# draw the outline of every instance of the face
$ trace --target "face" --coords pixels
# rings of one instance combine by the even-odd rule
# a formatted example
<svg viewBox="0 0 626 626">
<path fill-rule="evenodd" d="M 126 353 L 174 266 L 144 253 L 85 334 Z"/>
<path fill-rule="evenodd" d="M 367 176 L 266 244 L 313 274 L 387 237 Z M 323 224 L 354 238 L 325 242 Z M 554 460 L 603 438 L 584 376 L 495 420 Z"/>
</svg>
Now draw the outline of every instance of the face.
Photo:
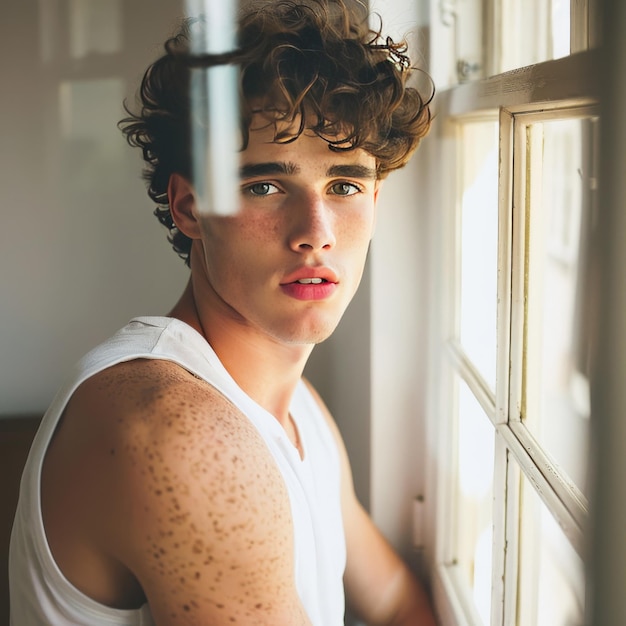
<svg viewBox="0 0 626 626">
<path fill-rule="evenodd" d="M 274 128 L 251 130 L 248 148 L 242 153 L 240 187 L 241 209 L 234 217 L 199 216 L 200 236 L 194 242 L 196 261 L 200 258 L 206 295 L 227 319 L 243 325 L 248 329 L 287 343 L 319 343 L 331 334 L 352 298 L 360 282 L 368 248 L 373 233 L 378 185 L 375 174 L 375 158 L 361 150 L 332 152 L 325 141 L 312 133 L 304 133 L 292 144 L 273 143 Z"/>
</svg>

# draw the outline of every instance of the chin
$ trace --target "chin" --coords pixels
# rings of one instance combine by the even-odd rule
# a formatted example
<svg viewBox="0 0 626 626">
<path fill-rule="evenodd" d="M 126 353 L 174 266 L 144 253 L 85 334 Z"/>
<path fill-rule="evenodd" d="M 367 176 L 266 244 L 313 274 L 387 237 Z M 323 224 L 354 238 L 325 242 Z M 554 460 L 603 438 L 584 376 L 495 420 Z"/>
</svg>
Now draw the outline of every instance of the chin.
<svg viewBox="0 0 626 626">
<path fill-rule="evenodd" d="M 286 331 L 283 327 L 282 332 L 275 333 L 275 337 L 280 341 L 293 345 L 314 344 L 318 344 L 324 341 L 330 337 L 338 325 L 338 320 L 333 322 L 328 321 L 320 322 L 313 324 L 300 324 Z"/>
</svg>

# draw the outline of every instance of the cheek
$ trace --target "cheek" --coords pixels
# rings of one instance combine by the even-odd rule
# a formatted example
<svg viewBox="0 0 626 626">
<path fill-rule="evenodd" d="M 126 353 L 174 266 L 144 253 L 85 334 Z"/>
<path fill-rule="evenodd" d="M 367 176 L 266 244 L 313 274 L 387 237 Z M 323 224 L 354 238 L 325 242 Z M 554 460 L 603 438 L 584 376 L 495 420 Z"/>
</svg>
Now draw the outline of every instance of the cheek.
<svg viewBox="0 0 626 626">
<path fill-rule="evenodd" d="M 261 218 L 257 215 L 245 212 L 234 217 L 210 217 L 205 220 L 202 225 L 202 229 L 203 237 L 209 246 L 211 245 L 225 247 L 232 244 L 236 244 L 247 239 L 254 239 L 262 230 Z"/>
<path fill-rule="evenodd" d="M 258 245 L 263 241 L 265 246 L 271 243 L 280 243 L 282 231 L 280 225 L 277 220 L 271 219 L 262 213 L 256 213 L 250 212 L 238 219 L 236 238 L 243 243 L 248 243 L 252 245 Z"/>
<path fill-rule="evenodd" d="M 269 258 L 272 245 L 278 243 L 280 236 L 280 230 L 276 224 L 252 213 L 234 218 L 219 218 L 215 221 L 206 225 L 204 231 L 205 256 L 209 273 L 215 274 L 218 269 L 221 275 L 226 276 L 240 275 L 243 264 L 248 268 L 246 273 L 253 274 L 255 267 L 259 267 L 265 258 Z"/>
<path fill-rule="evenodd" d="M 360 249 L 367 248 L 372 238 L 374 231 L 374 210 L 365 207 L 364 209 L 351 215 L 342 226 L 342 230 L 344 235 L 343 240 L 353 247 Z"/>
</svg>

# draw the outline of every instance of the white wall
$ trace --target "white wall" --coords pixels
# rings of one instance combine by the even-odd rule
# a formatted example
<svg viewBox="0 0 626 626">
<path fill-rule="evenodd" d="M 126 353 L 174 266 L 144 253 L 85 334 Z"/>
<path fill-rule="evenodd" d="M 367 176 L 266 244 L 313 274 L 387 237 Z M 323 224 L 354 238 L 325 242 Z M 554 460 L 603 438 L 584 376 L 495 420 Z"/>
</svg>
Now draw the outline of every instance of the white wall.
<svg viewBox="0 0 626 626">
<path fill-rule="evenodd" d="M 427 167 L 419 152 L 406 168 L 394 174 L 386 181 L 381 194 L 377 230 L 372 249 L 371 292 L 371 369 L 372 383 L 371 512 L 375 521 L 392 542 L 407 556 L 411 547 L 413 502 L 416 495 L 426 497 L 424 490 L 425 433 L 423 428 L 426 391 L 424 387 L 427 326 L 425 295 L 427 291 L 427 250 L 425 203 L 420 193 L 427 174 Z M 385 32 L 397 38 L 408 37 L 413 60 L 423 68 L 427 39 L 427 11 L 424 3 L 407 0 L 378 0 L 370 2 L 370 8 L 382 15 Z M 427 82 L 420 87 L 429 88 Z"/>
<path fill-rule="evenodd" d="M 165 313 L 183 288 L 187 272 L 165 239 L 165 233 L 151 214 L 153 208 L 140 179 L 140 151 L 129 148 L 115 123 L 124 115 L 120 103 L 124 95 L 133 96 L 144 68 L 160 51 L 160 45 L 176 23 L 180 3 L 164 0 L 24 0 L 3 3 L 0 36 L 0 216 L 0 415 L 43 411 L 74 360 L 136 314 Z"/>
</svg>

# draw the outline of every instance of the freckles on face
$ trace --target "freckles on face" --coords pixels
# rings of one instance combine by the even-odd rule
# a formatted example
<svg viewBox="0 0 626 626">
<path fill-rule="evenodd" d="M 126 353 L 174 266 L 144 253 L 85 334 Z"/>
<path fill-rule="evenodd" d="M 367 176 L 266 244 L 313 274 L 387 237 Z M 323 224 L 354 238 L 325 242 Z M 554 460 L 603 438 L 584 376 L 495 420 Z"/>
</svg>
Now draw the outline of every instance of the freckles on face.
<svg viewBox="0 0 626 626">
<path fill-rule="evenodd" d="M 272 220 L 271 216 L 241 211 L 238 215 L 228 217 L 212 216 L 204 218 L 203 228 L 204 234 L 203 241 L 207 263 L 212 260 L 208 269 L 219 267 L 222 271 L 228 269 L 228 263 L 234 263 L 239 264 L 238 258 L 242 256 L 250 258 L 252 263 L 259 262 L 268 255 L 268 243 L 278 243 L 281 237 L 280 227 L 276 220 Z M 231 269 L 240 271 L 244 268 L 233 265 Z M 247 267 L 250 272 L 254 271 L 254 264 Z"/>
<path fill-rule="evenodd" d="M 375 177 L 375 159 L 363 152 L 333 153 L 322 138 L 304 135 L 290 144 L 275 144 L 252 132 L 250 144 L 242 156 L 241 209 L 235 217 L 205 216 L 201 218 L 202 238 L 201 242 L 207 288 L 229 307 L 230 314 L 276 337 L 309 343 L 324 339 L 334 329 L 358 287 L 373 230 L 377 189 Z M 324 272 L 329 276 L 336 276 L 337 287 L 328 298 L 296 298 L 289 294 L 301 293 L 308 288 L 286 289 L 282 286 L 308 276 L 310 270 Z"/>
<path fill-rule="evenodd" d="M 280 265 L 275 253 L 275 244 L 280 238 L 280 230 L 277 224 L 266 216 L 243 212 L 235 216 L 229 217 L 210 216 L 203 219 L 203 230 L 204 234 L 202 242 L 206 277 L 211 291 L 215 292 L 222 301 L 247 318 L 242 302 L 248 299 L 253 306 L 252 296 L 254 291 L 268 285 Z"/>
</svg>

